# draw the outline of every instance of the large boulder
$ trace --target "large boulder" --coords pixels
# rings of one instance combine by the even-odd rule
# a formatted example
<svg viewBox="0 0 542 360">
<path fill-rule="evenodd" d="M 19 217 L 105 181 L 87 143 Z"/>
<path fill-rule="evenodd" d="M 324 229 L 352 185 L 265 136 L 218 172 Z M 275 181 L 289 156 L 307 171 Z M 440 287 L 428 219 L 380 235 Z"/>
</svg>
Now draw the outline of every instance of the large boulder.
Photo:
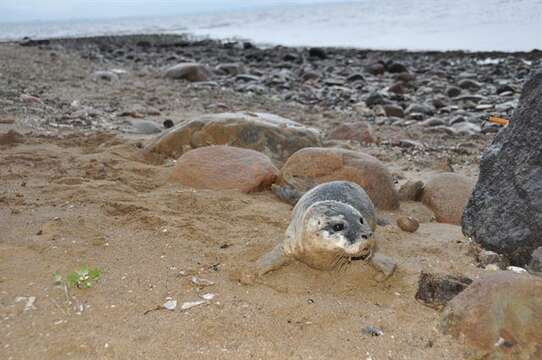
<svg viewBox="0 0 542 360">
<path fill-rule="evenodd" d="M 444 172 L 431 176 L 425 184 L 421 199 L 424 205 L 432 210 L 437 221 L 442 223 L 446 223 L 460 225 L 462 216 L 466 204 L 471 194 L 474 185 L 473 181 L 466 177 L 455 173 Z"/>
<path fill-rule="evenodd" d="M 278 171 L 267 156 L 256 151 L 228 146 L 209 146 L 193 150 L 186 153 L 178 159 L 170 178 L 186 186 L 201 189 L 235 189 L 244 192 L 260 191 L 269 188 L 278 176 Z"/>
<path fill-rule="evenodd" d="M 304 147 L 317 146 L 321 144 L 320 134 L 318 130 L 306 127 L 296 122 L 269 113 L 256 113 L 241 112 L 237 113 L 226 113 L 203 115 L 185 123 L 181 123 L 147 146 L 144 152 L 147 158 L 153 158 L 153 154 L 160 158 L 164 157 L 177 158 L 186 151 L 195 148 L 212 145 L 229 145 L 256 150 L 264 153 L 272 159 L 278 162 L 283 162 L 296 151 Z"/>
<path fill-rule="evenodd" d="M 299 191 L 304 192 L 321 183 L 337 180 L 353 181 L 365 189 L 376 207 L 383 209 L 395 209 L 399 207 L 398 195 L 395 189 L 392 177 L 385 165 L 373 156 L 359 152 L 335 148 L 305 148 L 298 151 L 290 157 L 281 169 L 280 182 L 294 186 Z"/>
<path fill-rule="evenodd" d="M 446 333 L 462 339 L 467 347 L 468 351 L 467 357 L 478 359 L 530 359 L 535 360 L 542 359 L 542 279 L 526 274 L 519 274 L 509 271 L 487 275 L 477 280 L 449 302 L 444 310 L 441 322 L 441 329 Z"/>
<path fill-rule="evenodd" d="M 485 248 L 502 254 L 508 257 L 512 264 L 522 266 L 529 263 L 533 251 L 542 244 L 542 68 L 533 73 L 529 80 L 525 83 L 518 107 L 515 112 L 510 125 L 500 131 L 481 158 L 479 180 L 466 207 L 463 219 L 463 232 Z"/>
<path fill-rule="evenodd" d="M 203 65 L 198 63 L 181 63 L 166 69 L 164 76 L 168 78 L 177 79 L 183 79 L 187 80 L 191 82 L 195 82 L 208 81 L 210 77 L 210 73 L 208 69 Z"/>
</svg>

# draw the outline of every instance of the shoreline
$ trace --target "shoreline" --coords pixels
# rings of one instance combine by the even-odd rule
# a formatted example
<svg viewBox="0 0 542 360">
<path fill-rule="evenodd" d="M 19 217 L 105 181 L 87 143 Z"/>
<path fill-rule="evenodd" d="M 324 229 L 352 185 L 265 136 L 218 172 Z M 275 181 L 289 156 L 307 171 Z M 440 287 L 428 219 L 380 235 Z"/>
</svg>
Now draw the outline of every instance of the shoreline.
<svg viewBox="0 0 542 360">
<path fill-rule="evenodd" d="M 173 38 L 195 42 L 200 41 L 211 41 L 217 44 L 222 44 L 240 42 L 248 42 L 261 49 L 268 49 L 278 47 L 296 49 L 302 49 L 314 47 L 342 51 L 378 52 L 386 54 L 395 54 L 402 53 L 416 55 L 427 55 L 434 56 L 440 54 L 444 56 L 465 56 L 495 58 L 509 56 L 522 57 L 527 60 L 538 59 L 542 59 L 542 49 L 534 48 L 528 51 L 483 51 L 456 49 L 445 50 L 403 49 L 390 49 L 368 48 L 341 46 L 289 46 L 278 44 L 263 44 L 255 42 L 249 39 L 239 38 L 227 38 L 223 39 L 210 37 L 205 35 L 197 35 L 189 32 L 183 33 L 164 32 L 160 33 L 139 33 L 135 32 L 124 34 L 111 34 L 80 36 L 81 35 L 37 38 L 25 38 L 14 40 L 0 40 L 0 44 L 19 44 L 27 39 L 36 44 L 36 45 L 54 43 L 62 44 L 71 42 L 114 39 L 124 39 L 128 40 L 140 38 L 145 38 L 150 40 L 154 40 L 162 38 Z"/>
</svg>

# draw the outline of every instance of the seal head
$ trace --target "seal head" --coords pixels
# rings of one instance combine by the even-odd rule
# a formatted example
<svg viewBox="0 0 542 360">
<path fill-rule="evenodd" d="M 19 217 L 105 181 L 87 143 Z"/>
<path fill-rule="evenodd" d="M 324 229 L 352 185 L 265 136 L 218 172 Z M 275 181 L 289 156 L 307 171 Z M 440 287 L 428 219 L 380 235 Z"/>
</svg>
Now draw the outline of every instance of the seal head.
<svg viewBox="0 0 542 360">
<path fill-rule="evenodd" d="M 353 258 L 368 259 L 371 255 L 375 246 L 373 235 L 373 230 L 368 220 L 356 209 L 348 204 L 331 200 L 316 202 L 306 209 L 301 220 L 302 223 L 297 232 L 295 239 L 287 244 L 284 250 L 288 254 L 314 268 L 325 270 L 329 270 L 348 262 Z"/>
</svg>

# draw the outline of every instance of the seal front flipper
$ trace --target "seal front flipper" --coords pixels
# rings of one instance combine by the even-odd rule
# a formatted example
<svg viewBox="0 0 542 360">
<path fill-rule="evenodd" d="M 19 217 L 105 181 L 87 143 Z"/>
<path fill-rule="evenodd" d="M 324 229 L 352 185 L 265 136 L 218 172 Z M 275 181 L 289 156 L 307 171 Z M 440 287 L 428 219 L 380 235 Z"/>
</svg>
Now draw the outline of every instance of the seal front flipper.
<svg viewBox="0 0 542 360">
<path fill-rule="evenodd" d="M 289 263 L 290 259 L 284 252 L 282 242 L 274 247 L 271 251 L 262 256 L 258 261 L 258 276 L 261 276 L 269 272 L 277 269 Z"/>
<path fill-rule="evenodd" d="M 369 260 L 370 265 L 376 270 L 380 272 L 380 273 L 376 278 L 377 281 L 381 281 L 385 280 L 391 276 L 394 272 L 396 270 L 397 266 L 396 262 L 391 258 L 385 255 L 376 252 Z"/>
<path fill-rule="evenodd" d="M 274 184 L 271 187 L 272 192 L 281 200 L 292 205 L 296 204 L 303 194 L 299 191 L 295 189 L 292 185 L 286 184 L 288 185 L 281 186 Z"/>
</svg>

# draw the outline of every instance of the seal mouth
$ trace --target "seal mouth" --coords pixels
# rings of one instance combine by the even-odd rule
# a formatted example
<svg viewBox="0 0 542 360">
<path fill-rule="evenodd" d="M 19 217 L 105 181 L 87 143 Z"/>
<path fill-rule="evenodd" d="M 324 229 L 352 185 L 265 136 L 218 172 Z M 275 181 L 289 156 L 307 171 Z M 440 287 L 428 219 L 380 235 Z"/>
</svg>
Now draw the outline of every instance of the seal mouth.
<svg viewBox="0 0 542 360">
<path fill-rule="evenodd" d="M 370 259 L 370 258 L 373 254 L 373 251 L 371 250 L 369 250 L 367 254 L 365 254 L 354 256 L 351 257 L 351 260 L 357 261 L 361 260 L 362 261 Z"/>
</svg>

